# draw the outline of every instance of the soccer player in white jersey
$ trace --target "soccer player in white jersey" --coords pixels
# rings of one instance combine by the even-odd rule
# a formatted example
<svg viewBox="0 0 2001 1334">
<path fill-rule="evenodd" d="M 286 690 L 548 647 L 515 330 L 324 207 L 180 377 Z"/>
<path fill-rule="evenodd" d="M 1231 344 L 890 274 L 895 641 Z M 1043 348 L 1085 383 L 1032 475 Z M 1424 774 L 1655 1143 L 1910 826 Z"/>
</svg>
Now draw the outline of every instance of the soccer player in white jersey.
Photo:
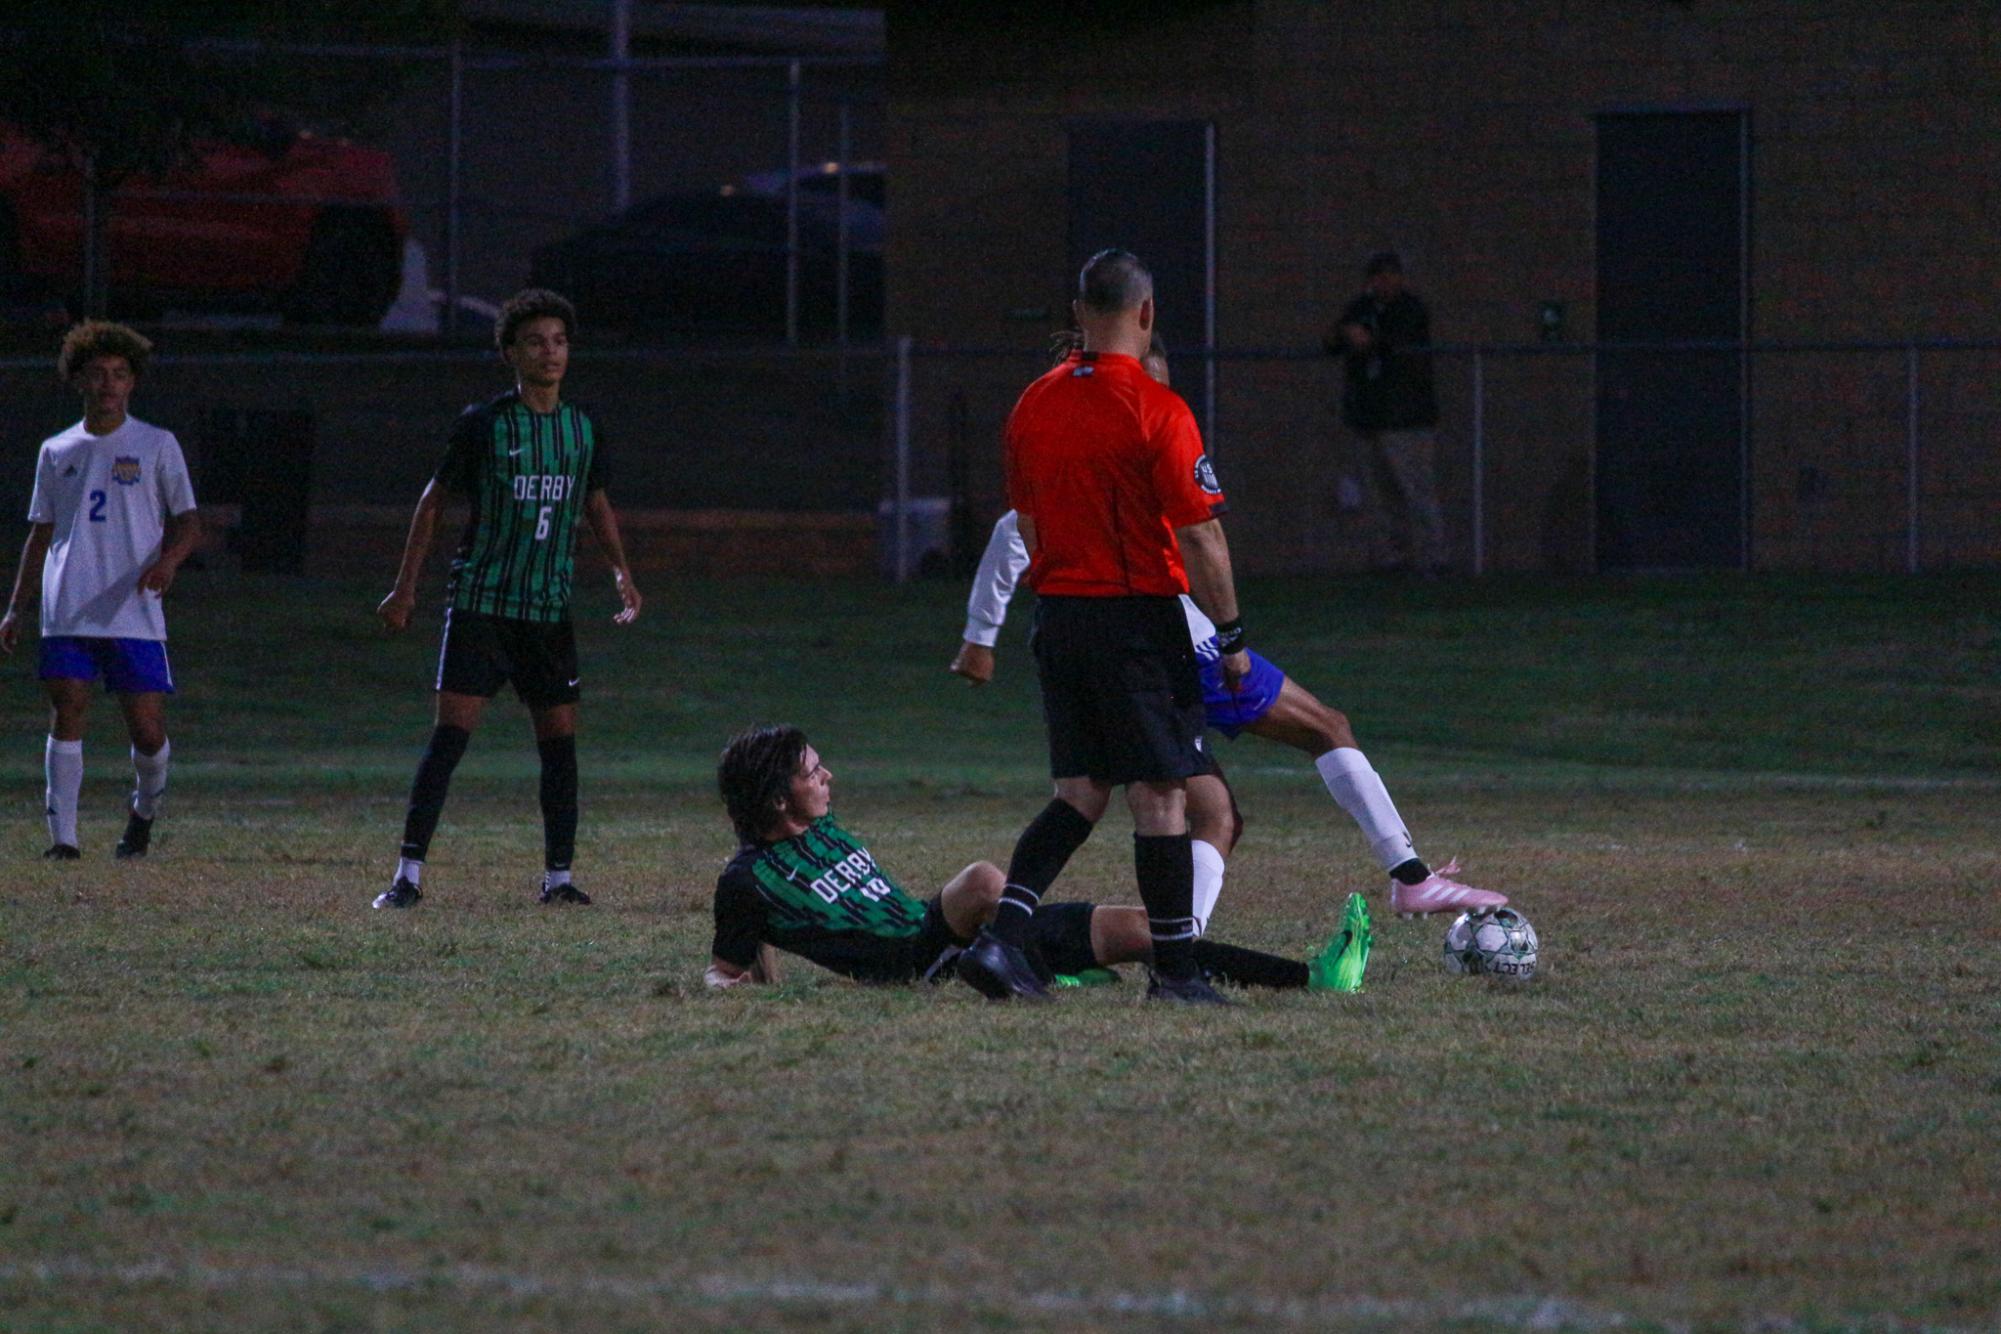
<svg viewBox="0 0 2001 1334">
<path fill-rule="evenodd" d="M 1231 691 L 1222 679 L 1214 625 L 1186 595 L 1181 599 L 1200 665 L 1208 724 L 1231 739 L 1246 731 L 1308 753 L 1334 800 L 1355 820 L 1390 879 L 1390 909 L 1406 918 L 1438 912 L 1486 911 L 1506 904 L 1506 896 L 1456 882 L 1457 860 L 1435 871 L 1419 858 L 1383 782 L 1359 748 L 1346 715 L 1326 705 L 1253 650 L 1251 672 Z M 990 680 L 995 669 L 994 647 L 1009 604 L 1029 557 L 1012 510 L 998 521 L 973 581 L 963 641 L 949 669 L 977 686 Z M 1195 858 L 1194 916 L 1203 932 L 1220 894 L 1226 861 L 1243 827 L 1232 795 L 1218 765 L 1213 772 L 1188 779 L 1188 812 Z M 1157 341 L 1142 366 L 1164 385 L 1169 379 L 1165 353 Z"/>
<path fill-rule="evenodd" d="M 82 396 L 84 419 L 41 445 L 22 558 L 8 608 L 0 622 L 0 649 L 11 654 L 19 640 L 21 619 L 40 593 L 40 674 L 52 707 L 46 748 L 48 859 L 75 860 L 79 855 L 77 809 L 83 769 L 82 738 L 94 681 L 118 697 L 129 731 L 135 780 L 125 831 L 113 854 L 121 859 L 145 856 L 168 776 L 170 749 L 164 723 L 164 698 L 175 691 L 166 653 L 162 599 L 200 535 L 196 503 L 182 451 L 173 434 L 129 416 L 129 399 L 152 351 L 149 341 L 124 325 L 90 320 L 71 328 L 61 346 L 57 373 Z"/>
</svg>

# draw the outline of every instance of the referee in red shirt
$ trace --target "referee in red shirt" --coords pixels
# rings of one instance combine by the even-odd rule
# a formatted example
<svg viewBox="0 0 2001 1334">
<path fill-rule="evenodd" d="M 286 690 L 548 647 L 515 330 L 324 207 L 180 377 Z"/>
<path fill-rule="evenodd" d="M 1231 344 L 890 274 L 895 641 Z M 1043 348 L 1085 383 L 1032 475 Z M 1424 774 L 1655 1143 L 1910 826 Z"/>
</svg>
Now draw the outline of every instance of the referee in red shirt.
<svg viewBox="0 0 2001 1334">
<path fill-rule="evenodd" d="M 1024 581 L 1039 594 L 1031 639 L 1044 705 L 1056 796 L 1019 837 L 997 917 L 959 958 L 958 976 L 990 998 L 1043 998 L 1049 993 L 1023 953 L 1036 905 L 1109 805 L 1112 788 L 1124 786 L 1134 821 L 1136 877 L 1152 930 L 1154 979 L 1147 997 L 1196 1004 L 1225 1004 L 1195 966 L 1191 847 L 1185 816 L 1185 779 L 1212 769 L 1201 740 L 1205 721 L 1198 667 L 1177 595 L 1187 591 L 1217 624 L 1224 676 L 1233 687 L 1249 666 L 1220 515 L 1225 501 L 1188 404 L 1141 369 L 1155 323 L 1152 276 L 1132 253 L 1106 249 L 1083 266 L 1073 311 L 1082 335 L 1081 348 L 1030 386 L 1015 406 L 1006 429 L 1006 483 L 1032 561 Z"/>
</svg>

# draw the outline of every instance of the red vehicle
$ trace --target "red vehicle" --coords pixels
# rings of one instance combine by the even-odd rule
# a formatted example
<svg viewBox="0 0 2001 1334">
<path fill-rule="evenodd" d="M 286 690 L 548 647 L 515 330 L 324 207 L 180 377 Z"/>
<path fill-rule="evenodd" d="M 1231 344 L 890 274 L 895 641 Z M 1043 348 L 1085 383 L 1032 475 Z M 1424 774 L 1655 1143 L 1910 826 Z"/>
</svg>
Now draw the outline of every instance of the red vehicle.
<svg viewBox="0 0 2001 1334">
<path fill-rule="evenodd" d="M 407 221 L 399 206 L 392 162 L 387 152 L 285 129 L 268 133 L 256 144 L 214 140 L 198 144 L 192 161 L 164 173 L 130 178 L 110 195 L 104 237 L 110 290 L 118 313 L 142 316 L 172 306 L 279 312 L 290 322 L 377 325 L 399 288 Z M 81 290 L 84 264 L 83 179 L 65 156 L 0 125 L 0 287 L 67 297 Z"/>
</svg>

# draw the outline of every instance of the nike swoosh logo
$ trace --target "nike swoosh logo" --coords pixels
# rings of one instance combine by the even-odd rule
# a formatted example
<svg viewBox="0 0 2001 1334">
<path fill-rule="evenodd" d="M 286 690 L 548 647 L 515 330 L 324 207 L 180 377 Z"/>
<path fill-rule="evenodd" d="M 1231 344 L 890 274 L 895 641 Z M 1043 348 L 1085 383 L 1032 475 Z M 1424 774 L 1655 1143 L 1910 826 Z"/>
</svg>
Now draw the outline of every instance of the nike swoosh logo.
<svg viewBox="0 0 2001 1334">
<path fill-rule="evenodd" d="M 567 682 L 567 686 L 572 687 L 578 686 L 580 682 L 580 677 L 571 679 Z"/>
</svg>

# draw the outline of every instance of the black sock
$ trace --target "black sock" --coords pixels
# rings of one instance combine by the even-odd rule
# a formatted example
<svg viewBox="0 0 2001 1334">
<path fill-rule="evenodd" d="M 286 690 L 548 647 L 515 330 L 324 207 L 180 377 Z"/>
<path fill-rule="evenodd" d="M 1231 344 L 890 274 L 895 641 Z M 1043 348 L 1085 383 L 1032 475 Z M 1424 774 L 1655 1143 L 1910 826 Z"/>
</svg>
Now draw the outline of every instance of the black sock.
<svg viewBox="0 0 2001 1334">
<path fill-rule="evenodd" d="M 1094 826 L 1082 813 L 1061 798 L 1054 798 L 1023 831 L 1012 854 L 1000 906 L 991 930 L 998 938 L 1019 948 L 1025 945 L 1032 916 L 1039 901 L 1079 847 L 1088 839 Z"/>
<path fill-rule="evenodd" d="M 1140 896 L 1148 914 L 1153 948 L 1153 967 L 1158 974 L 1173 980 L 1198 974 L 1192 946 L 1197 934 L 1193 911 L 1193 864 L 1190 835 L 1184 833 L 1177 835 L 1134 835 L 1135 864 Z"/>
<path fill-rule="evenodd" d="M 1417 885 L 1429 878 L 1430 872 L 1426 863 L 1416 857 L 1412 857 L 1391 868 L 1389 873 L 1392 878 L 1405 885 Z"/>
<path fill-rule="evenodd" d="M 468 730 L 448 725 L 437 725 L 418 767 L 411 791 L 401 849 L 401 857 L 414 861 L 424 861 L 444 804 L 453 772 L 467 749 L 469 734 Z"/>
<path fill-rule="evenodd" d="M 571 735 L 545 739 L 537 743 L 541 759 L 540 800 L 545 829 L 545 867 L 550 870 L 569 870 L 573 859 L 578 815 L 578 778 L 575 736 Z"/>
<path fill-rule="evenodd" d="M 1310 980 L 1307 964 L 1246 948 L 1199 939 L 1191 946 L 1195 961 L 1204 976 L 1242 986 L 1257 986 L 1277 988 L 1305 988 Z"/>
</svg>

